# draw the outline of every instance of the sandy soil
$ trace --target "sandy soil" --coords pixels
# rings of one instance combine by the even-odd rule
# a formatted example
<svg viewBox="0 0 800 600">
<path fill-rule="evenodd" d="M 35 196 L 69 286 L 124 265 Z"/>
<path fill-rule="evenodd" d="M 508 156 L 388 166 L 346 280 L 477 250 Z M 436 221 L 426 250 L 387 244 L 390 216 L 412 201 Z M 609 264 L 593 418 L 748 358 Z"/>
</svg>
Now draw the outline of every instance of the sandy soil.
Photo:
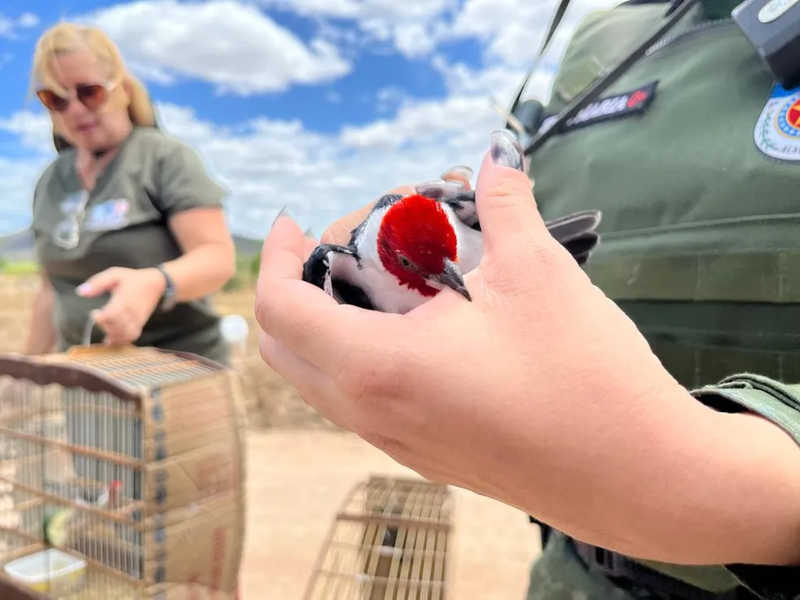
<svg viewBox="0 0 800 600">
<path fill-rule="evenodd" d="M 372 474 L 417 476 L 352 434 L 335 431 L 284 430 L 250 432 L 248 459 L 248 522 L 243 571 L 244 600 L 265 598 L 288 599 L 301 598 L 335 513 L 352 487 Z M 449 599 L 521 600 L 525 593 L 529 563 L 538 550 L 538 531 L 521 512 L 489 499 L 458 488 L 452 488 L 455 503 L 453 549 L 450 558 Z"/>
</svg>

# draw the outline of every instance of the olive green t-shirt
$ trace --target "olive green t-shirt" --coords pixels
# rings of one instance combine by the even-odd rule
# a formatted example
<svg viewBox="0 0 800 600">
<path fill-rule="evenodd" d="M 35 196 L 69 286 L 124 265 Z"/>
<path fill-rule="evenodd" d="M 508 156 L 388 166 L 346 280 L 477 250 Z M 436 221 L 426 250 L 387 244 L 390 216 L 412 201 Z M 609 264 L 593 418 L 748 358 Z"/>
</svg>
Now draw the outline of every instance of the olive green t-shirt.
<svg viewBox="0 0 800 600">
<path fill-rule="evenodd" d="M 93 275 L 109 267 L 146 268 L 180 257 L 181 251 L 168 226 L 168 220 L 174 213 L 198 207 L 220 207 L 224 191 L 208 176 L 198 156 L 187 146 L 153 128 L 137 127 L 124 142 L 119 152 L 99 176 L 91 193 L 84 190 L 77 175 L 74 149 L 64 150 L 42 175 L 35 188 L 32 225 L 38 259 L 55 292 L 56 306 L 54 318 L 60 350 L 81 343 L 90 312 L 108 302 L 108 295 L 90 299 L 78 296 L 74 289 Z M 177 304 L 171 311 L 156 310 L 146 324 L 136 344 L 192 352 L 223 362 L 227 361 L 228 350 L 219 330 L 219 318 L 206 298 Z M 75 213 L 83 202 L 85 206 L 82 221 L 77 231 Z M 104 334 L 95 327 L 91 340 L 98 343 Z M 77 244 L 71 248 L 65 240 L 77 233 Z"/>
</svg>

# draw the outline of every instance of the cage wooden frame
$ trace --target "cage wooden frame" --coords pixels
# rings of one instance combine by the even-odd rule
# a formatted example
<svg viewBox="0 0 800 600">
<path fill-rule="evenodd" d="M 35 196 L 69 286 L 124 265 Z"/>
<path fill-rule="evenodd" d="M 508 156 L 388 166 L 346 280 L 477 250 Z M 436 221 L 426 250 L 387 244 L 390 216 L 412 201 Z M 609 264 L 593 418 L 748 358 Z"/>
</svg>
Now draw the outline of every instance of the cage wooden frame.
<svg viewBox="0 0 800 600">
<path fill-rule="evenodd" d="M 450 538 L 453 526 L 452 494 L 447 486 L 420 479 L 387 477 L 374 475 L 351 489 L 335 517 L 318 557 L 304 595 L 304 600 L 445 600 L 447 593 L 446 579 L 448 571 Z"/>
<path fill-rule="evenodd" d="M 7 377 L 33 390 L 61 389 L 61 401 L 72 389 L 88 402 L 84 407 L 93 418 L 111 422 L 122 431 L 133 423 L 132 444 L 123 451 L 100 444 L 101 433 L 95 430 L 93 442 L 57 439 L 40 432 L 25 431 L 26 420 L 35 417 L 45 422 L 50 412 L 62 411 L 61 420 L 69 420 L 67 409 L 50 406 L 43 390 L 41 402 L 18 412 L 0 410 L 0 486 L 11 502 L 17 519 L 16 527 L 0 522 L 0 537 L 10 549 L 0 547 L 0 596 L 5 600 L 49 598 L 10 578 L 1 567 L 12 560 L 48 548 L 43 531 L 36 535 L 33 527 L 53 506 L 71 511 L 69 539 L 77 547 L 58 547 L 62 551 L 86 561 L 86 592 L 76 597 L 106 599 L 105 592 L 93 592 L 89 587 L 97 582 L 104 590 L 108 581 L 118 582 L 124 598 L 158 597 L 158 589 L 171 583 L 159 577 L 158 569 L 166 570 L 157 557 L 165 552 L 157 532 L 167 530 L 167 509 L 181 511 L 183 505 L 171 505 L 161 494 L 158 477 L 167 461 L 167 451 L 150 441 L 158 438 L 153 426 L 157 411 L 163 411 L 159 393 L 186 385 L 189 391 L 211 378 L 226 373 L 225 382 L 234 385 L 226 367 L 192 354 L 152 349 L 129 349 L 119 354 L 99 348 L 81 348 L 66 354 L 48 357 L 0 356 L 0 382 Z M 73 462 L 69 467 L 79 475 L 65 484 L 85 492 L 109 492 L 108 482 L 77 473 L 76 461 L 84 460 L 97 472 L 130 474 L 130 487 L 113 508 L 96 506 L 67 495 L 63 488 L 48 489 L 47 466 L 49 454 L 67 453 Z M 35 467 L 24 468 L 28 455 L 16 456 L 16 450 L 5 451 L 18 446 L 30 450 L 30 462 L 41 461 L 39 477 L 33 484 L 15 471 L 9 476 L 8 464 L 22 465 L 20 473 L 35 472 Z M 220 502 L 214 507 L 232 513 L 243 531 L 244 497 L 240 492 L 230 506 Z M 241 492 L 243 469 L 233 467 L 232 486 Z M 214 502 L 214 484 L 222 489 L 222 483 L 208 482 L 209 495 L 197 499 Z M 230 550 L 237 564 L 241 559 L 242 543 Z M 238 429 L 229 441 L 243 451 Z M 199 439 L 189 451 L 203 449 Z M 118 404 L 100 402 L 104 398 L 115 398 Z"/>
</svg>

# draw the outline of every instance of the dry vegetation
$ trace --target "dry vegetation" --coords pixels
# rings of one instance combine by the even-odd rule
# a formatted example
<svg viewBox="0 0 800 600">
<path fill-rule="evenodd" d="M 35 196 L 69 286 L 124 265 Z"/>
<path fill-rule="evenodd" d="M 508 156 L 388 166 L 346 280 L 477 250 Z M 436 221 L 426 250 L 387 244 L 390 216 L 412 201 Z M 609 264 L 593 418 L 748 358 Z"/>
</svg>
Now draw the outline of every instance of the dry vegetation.
<svg viewBox="0 0 800 600">
<path fill-rule="evenodd" d="M 235 364 L 245 392 L 250 430 L 248 437 L 248 525 L 243 571 L 243 600 L 277 599 L 288 600 L 300 599 L 330 523 L 348 490 L 371 473 L 409 475 L 410 472 L 351 434 L 340 431 L 305 404 L 296 392 L 258 358 L 256 335 L 250 336 L 245 350 L 236 354 Z M 463 490 L 455 490 L 455 530 L 451 555 L 450 600 L 472 599 L 519 600 L 524 596 L 530 559 L 538 549 L 537 533 L 521 512 Z M 30 276 L 0 276 L 0 353 L 22 350 L 38 280 Z M 252 288 L 247 287 L 218 295 L 216 305 L 221 313 L 245 315 L 254 331 Z"/>
</svg>

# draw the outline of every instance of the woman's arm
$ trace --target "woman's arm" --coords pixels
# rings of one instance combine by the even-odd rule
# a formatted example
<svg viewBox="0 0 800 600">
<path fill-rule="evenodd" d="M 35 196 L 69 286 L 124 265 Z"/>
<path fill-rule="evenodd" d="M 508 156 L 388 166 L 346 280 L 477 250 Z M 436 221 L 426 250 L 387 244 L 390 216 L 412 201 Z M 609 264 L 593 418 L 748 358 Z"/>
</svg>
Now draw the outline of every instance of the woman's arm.
<svg viewBox="0 0 800 600">
<path fill-rule="evenodd" d="M 218 291 L 233 274 L 235 269 L 235 253 L 232 239 L 225 222 L 222 208 L 203 207 L 181 211 L 170 217 L 168 223 L 183 253 L 180 257 L 166 263 L 163 266 L 175 283 L 177 301 L 189 301 Z M 114 267 L 96 274 L 79 287 L 77 292 L 90 298 L 110 291 L 111 297 L 105 306 L 93 314 L 95 321 L 106 333 L 106 342 L 112 344 L 123 344 L 132 342 L 139 338 L 143 327 L 158 305 L 167 283 L 163 276 L 156 268 L 133 269 Z"/>
<path fill-rule="evenodd" d="M 53 322 L 54 292 L 52 286 L 46 276 L 42 273 L 39 288 L 34 300 L 28 338 L 24 350 L 25 354 L 42 354 L 52 351 L 56 341 L 56 330 Z"/>
<path fill-rule="evenodd" d="M 163 265 L 174 281 L 178 301 L 186 301 L 198 298 L 217 291 L 232 277 L 235 271 L 235 251 L 233 242 L 225 221 L 223 210 L 219 208 L 196 208 L 174 214 L 169 220 L 169 226 L 184 253 L 178 258 Z"/>
</svg>

